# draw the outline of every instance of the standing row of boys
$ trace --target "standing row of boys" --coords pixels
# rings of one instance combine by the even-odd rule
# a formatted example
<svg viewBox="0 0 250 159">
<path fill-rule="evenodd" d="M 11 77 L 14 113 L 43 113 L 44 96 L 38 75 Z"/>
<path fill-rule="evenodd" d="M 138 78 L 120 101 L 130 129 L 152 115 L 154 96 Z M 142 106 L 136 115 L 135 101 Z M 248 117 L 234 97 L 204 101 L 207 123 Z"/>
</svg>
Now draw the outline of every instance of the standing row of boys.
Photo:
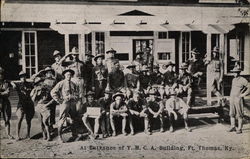
<svg viewBox="0 0 250 159">
<path fill-rule="evenodd" d="M 34 82 L 32 83 L 26 81 L 26 73 L 22 71 L 19 74 L 21 82 L 11 82 L 12 86 L 17 90 L 19 98 L 16 114 L 18 118 L 16 140 L 20 140 L 20 129 L 23 118 L 26 117 L 27 127 L 27 137 L 30 138 L 31 121 L 36 110 L 40 119 L 44 139 L 50 141 L 52 139 L 51 135 L 55 121 L 56 108 L 59 109 L 58 133 L 60 141 L 64 142 L 62 136 L 62 131 L 63 125 L 69 117 L 71 120 L 71 125 L 72 137 L 75 139 L 79 136 L 76 128 L 77 120 L 81 119 L 88 130 L 91 138 L 97 138 L 100 126 L 103 137 L 116 136 L 116 118 L 122 118 L 122 133 L 127 136 L 126 127 L 127 120 L 130 128 L 130 135 L 134 135 L 137 124 L 134 124 L 142 118 L 144 122 L 144 132 L 150 136 L 152 132 L 152 126 L 156 125 L 155 119 L 160 119 L 160 131 L 164 133 L 164 125 L 165 117 L 169 118 L 170 126 L 169 131 L 174 132 L 173 123 L 180 116 L 184 117 L 185 129 L 190 132 L 191 130 L 188 126 L 188 110 L 194 103 L 194 97 L 193 89 L 199 86 L 203 74 L 202 65 L 206 64 L 211 76 L 209 83 L 211 90 L 218 98 L 218 104 L 223 105 L 224 101 L 220 92 L 221 84 L 223 78 L 222 63 L 219 57 L 219 50 L 216 46 L 212 52 L 212 60 L 200 60 L 198 57 L 199 53 L 196 49 L 192 50 L 192 59 L 181 65 L 179 75 L 177 75 L 174 69 L 175 64 L 170 61 L 163 65 L 162 72 L 160 72 L 160 67 L 154 64 L 154 60 L 149 47 L 143 52 L 138 52 L 136 58 L 131 64 L 127 66 L 127 71 L 120 65 L 119 60 L 115 58 L 116 51 L 112 49 L 103 54 L 99 54 L 94 57 L 90 52 L 86 53 L 86 62 L 79 61 L 79 54 L 77 49 L 73 48 L 71 53 L 64 56 L 58 51 L 54 51 L 53 55 L 55 62 L 53 65 L 42 70 L 33 76 Z M 238 133 L 242 133 L 242 124 L 243 110 L 242 97 L 246 96 L 248 92 L 248 81 L 244 78 L 239 76 L 240 72 L 239 68 L 235 66 L 234 71 L 236 75 L 233 81 L 230 104 L 231 127 L 229 131 Z M 1 106 L 8 136 L 13 138 L 10 134 L 10 124 L 11 110 L 10 103 L 8 99 L 9 91 L 9 87 L 3 76 L 3 69 L 1 69 L 0 76 L 0 98 Z M 92 115 L 87 111 L 89 107 L 99 107 L 101 111 L 99 115 Z M 95 118 L 94 128 L 92 128 L 89 122 L 89 118 Z M 235 129 L 235 116 L 239 119 L 238 130 Z M 92 63 L 92 57 L 96 63 L 95 67 Z M 187 97 L 187 102 L 183 101 L 182 97 Z"/>
</svg>

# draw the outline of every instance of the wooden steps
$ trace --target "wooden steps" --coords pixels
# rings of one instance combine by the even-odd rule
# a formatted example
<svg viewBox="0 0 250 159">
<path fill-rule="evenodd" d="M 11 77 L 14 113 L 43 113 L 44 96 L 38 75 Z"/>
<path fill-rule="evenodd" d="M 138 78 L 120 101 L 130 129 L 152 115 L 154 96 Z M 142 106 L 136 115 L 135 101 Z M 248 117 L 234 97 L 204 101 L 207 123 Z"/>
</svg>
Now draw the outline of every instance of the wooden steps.
<svg viewBox="0 0 250 159">
<path fill-rule="evenodd" d="M 218 119 L 221 117 L 216 113 L 204 113 L 200 114 L 189 114 L 188 117 L 190 119 L 205 119 L 203 118 L 212 119 Z"/>
</svg>

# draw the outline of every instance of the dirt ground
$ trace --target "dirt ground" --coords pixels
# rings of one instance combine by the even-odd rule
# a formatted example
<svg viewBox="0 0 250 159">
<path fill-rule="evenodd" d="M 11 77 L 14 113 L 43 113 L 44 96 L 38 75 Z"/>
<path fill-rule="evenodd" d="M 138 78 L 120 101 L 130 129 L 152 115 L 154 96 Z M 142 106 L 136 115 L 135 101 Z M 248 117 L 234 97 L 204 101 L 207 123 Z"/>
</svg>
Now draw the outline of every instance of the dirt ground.
<svg viewBox="0 0 250 159">
<path fill-rule="evenodd" d="M 230 158 L 234 159 L 239 158 L 250 158 L 250 126 L 249 113 L 244 120 L 243 134 L 230 133 L 226 131 L 229 127 L 229 122 L 216 123 L 216 120 L 190 120 L 190 126 L 193 132 L 188 132 L 183 129 L 183 123 L 179 125 L 174 133 L 170 133 L 168 130 L 161 134 L 158 129 L 150 137 L 142 132 L 137 133 L 133 136 L 124 136 L 120 134 L 115 137 L 111 137 L 103 139 L 92 140 L 85 136 L 79 141 L 64 143 L 59 143 L 56 136 L 51 142 L 44 141 L 42 140 L 40 124 L 37 118 L 32 119 L 32 125 L 31 132 L 32 140 L 25 139 L 17 142 L 14 140 L 7 139 L 4 128 L 4 124 L 1 120 L 0 134 L 1 158 L 155 158 L 159 159 L 164 158 L 169 158 L 173 159 L 178 158 L 189 159 L 191 158 L 196 159 L 209 158 L 213 159 L 222 158 Z M 15 136 L 16 119 L 14 115 L 11 122 L 11 133 Z M 24 120 L 22 127 L 21 134 L 23 138 L 26 134 L 26 124 Z M 69 135 L 71 133 L 65 133 Z"/>
</svg>

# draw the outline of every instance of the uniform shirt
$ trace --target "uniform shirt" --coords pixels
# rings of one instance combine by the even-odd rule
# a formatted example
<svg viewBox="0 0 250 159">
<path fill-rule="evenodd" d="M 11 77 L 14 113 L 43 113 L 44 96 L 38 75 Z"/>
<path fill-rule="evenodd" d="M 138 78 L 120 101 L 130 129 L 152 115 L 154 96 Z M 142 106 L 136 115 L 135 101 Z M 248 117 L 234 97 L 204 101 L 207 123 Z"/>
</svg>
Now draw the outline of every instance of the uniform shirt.
<svg viewBox="0 0 250 159">
<path fill-rule="evenodd" d="M 47 100 L 50 101 L 52 98 L 50 94 L 50 92 L 54 87 L 56 84 L 56 80 L 53 78 L 45 78 L 44 82 L 43 80 L 44 88 L 45 86 L 48 91 L 47 94 L 48 92 L 48 96 Z"/>
<path fill-rule="evenodd" d="M 10 90 L 9 91 L 9 86 L 7 82 L 8 81 L 4 81 L 0 82 L 0 94 L 1 92 L 0 97 L 2 99 L 8 99 Z"/>
<path fill-rule="evenodd" d="M 213 59 L 213 61 L 212 59 L 208 65 L 208 69 L 209 71 L 207 72 L 214 73 L 220 73 L 221 71 L 221 64 L 220 60 L 217 60 Z"/>
<path fill-rule="evenodd" d="M 142 64 L 144 65 L 151 66 L 153 63 L 153 56 L 149 53 L 146 53 L 142 54 Z"/>
<path fill-rule="evenodd" d="M 51 67 L 55 72 L 56 78 L 58 80 L 62 80 L 64 78 L 62 74 L 63 70 L 64 72 L 64 67 L 59 63 L 56 62 L 52 64 Z"/>
<path fill-rule="evenodd" d="M 124 85 L 124 73 L 120 70 L 116 70 L 118 71 L 113 71 L 109 73 L 109 83 L 111 90 L 115 90 L 123 87 Z"/>
<path fill-rule="evenodd" d="M 117 110 L 121 111 L 124 111 L 124 114 L 127 110 L 127 106 L 125 102 L 121 102 L 119 105 L 115 102 L 111 103 L 110 107 L 110 111 L 112 110 L 119 111 Z"/>
<path fill-rule="evenodd" d="M 192 75 L 193 75 L 198 72 L 201 72 L 201 67 L 202 69 L 203 65 L 202 61 L 198 60 L 197 60 L 192 59 L 188 61 L 188 70 L 191 74 Z"/>
<path fill-rule="evenodd" d="M 135 100 L 131 98 L 131 100 L 130 98 L 127 105 L 128 109 L 140 112 L 143 110 L 144 106 L 146 106 L 146 101 L 142 99 L 140 99 L 137 101 L 135 101 Z"/>
<path fill-rule="evenodd" d="M 64 80 L 57 83 L 57 84 L 51 91 L 51 95 L 54 100 L 59 103 L 67 99 L 68 96 L 73 96 L 77 98 L 79 97 L 79 89 L 77 85 L 71 81 Z"/>
<path fill-rule="evenodd" d="M 148 101 L 147 102 L 146 107 L 151 109 L 152 111 L 157 112 L 159 111 L 160 107 L 160 103 L 156 100 L 154 101 L 150 100 Z"/>
<path fill-rule="evenodd" d="M 190 85 L 191 86 L 193 82 L 192 77 L 188 72 L 186 72 L 184 73 L 179 75 L 178 79 L 178 83 L 184 86 Z"/>
<path fill-rule="evenodd" d="M 48 98 L 52 98 L 50 96 L 50 90 L 44 85 L 38 85 L 40 86 L 35 86 L 31 92 L 30 96 L 33 97 L 34 101 L 35 102 L 41 104 L 45 104 L 49 102 L 51 100 Z M 37 92 L 36 94 L 34 93 Z"/>
<path fill-rule="evenodd" d="M 105 61 L 105 67 L 107 68 L 108 72 L 112 72 L 114 67 L 114 63 L 120 62 L 118 61 L 120 60 L 113 58 L 107 58 Z"/>
<path fill-rule="evenodd" d="M 92 73 L 92 86 L 95 86 L 95 81 L 105 81 L 107 80 L 108 72 L 107 68 L 103 65 L 98 65 L 94 67 Z"/>
<path fill-rule="evenodd" d="M 245 89 L 246 89 L 248 85 L 248 81 L 243 77 L 241 76 L 237 76 L 239 77 L 233 78 L 232 82 L 232 86 L 230 96 L 233 97 L 237 97 L 242 93 L 243 93 Z"/>
<path fill-rule="evenodd" d="M 125 82 L 124 80 L 125 84 L 125 87 L 132 88 L 137 88 L 139 80 L 139 75 L 131 73 L 129 73 L 125 75 Z"/>
<path fill-rule="evenodd" d="M 163 80 L 163 74 L 159 72 L 154 72 L 150 75 L 151 77 L 151 82 L 150 82 L 153 86 L 153 84 L 160 85 L 162 84 Z"/>
<path fill-rule="evenodd" d="M 166 101 L 165 106 L 167 109 L 167 110 L 170 109 L 176 110 L 183 109 L 188 109 L 189 107 L 181 98 L 177 97 L 175 98 L 170 98 Z"/>
<path fill-rule="evenodd" d="M 111 111 L 110 110 L 110 106 L 112 102 L 112 99 L 111 98 L 107 99 L 103 97 L 101 97 L 98 101 L 98 103 L 101 107 L 102 111 L 105 110 L 107 112 Z"/>
<path fill-rule="evenodd" d="M 147 88 L 149 85 L 151 80 L 150 75 L 145 74 L 141 73 L 140 73 L 139 77 L 141 88 L 146 89 L 147 89 Z"/>
<path fill-rule="evenodd" d="M 15 83 L 16 86 L 16 90 L 18 94 L 19 98 L 18 105 L 17 107 L 22 107 L 31 106 L 29 105 L 33 106 L 33 103 L 31 99 L 30 94 L 33 88 L 33 84 L 29 82 L 25 81 L 26 82 Z"/>
<path fill-rule="evenodd" d="M 85 62 L 86 68 L 85 72 L 86 74 L 86 82 L 87 86 L 91 86 L 91 85 L 92 79 L 91 81 L 92 77 L 91 75 L 92 75 L 93 68 L 94 66 L 91 61 L 87 61 Z"/>
<path fill-rule="evenodd" d="M 176 84 L 177 76 L 176 74 L 173 70 L 172 72 L 168 71 L 166 72 L 165 72 L 163 76 L 164 76 L 164 84 L 170 86 L 172 86 L 175 82 Z"/>
<path fill-rule="evenodd" d="M 56 80 L 53 78 L 45 78 L 43 82 L 44 85 L 48 87 L 49 90 L 52 90 L 56 84 Z"/>
<path fill-rule="evenodd" d="M 133 63 L 136 67 L 138 70 L 139 72 L 142 68 L 143 64 L 143 60 L 141 57 L 140 59 L 138 58 L 134 60 Z"/>
<path fill-rule="evenodd" d="M 83 78 L 85 77 L 86 65 L 81 61 L 78 61 L 74 62 L 66 67 L 69 69 L 71 69 L 75 72 L 74 77 L 77 78 Z"/>
</svg>

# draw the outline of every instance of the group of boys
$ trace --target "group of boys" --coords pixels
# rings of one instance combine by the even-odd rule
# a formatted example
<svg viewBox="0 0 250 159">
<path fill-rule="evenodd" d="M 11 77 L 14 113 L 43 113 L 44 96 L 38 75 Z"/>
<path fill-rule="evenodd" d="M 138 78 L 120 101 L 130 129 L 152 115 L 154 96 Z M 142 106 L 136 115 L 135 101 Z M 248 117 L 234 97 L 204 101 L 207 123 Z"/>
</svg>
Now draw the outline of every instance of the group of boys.
<svg viewBox="0 0 250 159">
<path fill-rule="evenodd" d="M 130 135 L 135 135 L 136 122 L 143 119 L 144 131 L 147 135 L 152 135 L 153 126 L 158 125 L 157 120 L 160 124 L 160 132 L 164 132 L 164 123 L 166 116 L 169 120 L 170 132 L 174 131 L 173 125 L 175 120 L 182 116 L 184 120 L 186 130 L 190 132 L 191 130 L 188 126 L 188 110 L 194 104 L 193 100 L 194 96 L 193 89 L 199 86 L 202 74 L 201 68 L 202 62 L 198 57 L 199 54 L 197 50 L 192 50 L 192 59 L 181 65 L 179 76 L 174 69 L 175 64 L 169 61 L 163 65 L 163 73 L 160 69 L 159 65 L 153 65 L 153 57 L 150 53 L 152 49 L 148 48 L 143 52 L 138 52 L 134 61 L 127 67 L 126 71 L 120 67 L 119 60 L 115 58 L 116 51 L 112 49 L 107 51 L 106 54 L 98 54 L 94 56 L 89 52 L 85 53 L 85 61 L 80 61 L 78 49 L 74 47 L 70 53 L 63 56 L 59 51 L 55 50 L 53 54 L 55 63 L 32 76 L 34 80 L 33 83 L 27 81 L 25 72 L 21 71 L 19 74 L 21 82 L 11 82 L 12 86 L 16 89 L 19 99 L 16 113 L 18 118 L 16 139 L 20 141 L 20 128 L 24 116 L 26 117 L 27 127 L 27 137 L 30 138 L 30 133 L 31 121 L 36 111 L 40 120 L 44 139 L 50 141 L 56 121 L 56 108 L 59 109 L 58 134 L 60 141 L 64 142 L 62 135 L 63 124 L 70 119 L 72 136 L 75 140 L 78 136 L 77 127 L 77 120 L 82 120 L 89 133 L 89 136 L 94 139 L 99 137 L 99 128 L 101 128 L 103 137 L 113 136 L 117 136 L 117 119 L 122 118 L 122 133 L 127 136 L 126 127 L 126 123 L 129 122 L 130 131 Z M 219 104 L 221 104 L 222 96 L 220 93 L 220 85 L 223 75 L 221 71 L 221 62 L 218 57 L 219 49 L 214 47 L 212 60 L 206 60 L 205 62 L 213 74 L 213 79 L 210 83 L 212 92 L 218 97 Z M 1 97 L 0 100 L 8 137 L 13 138 L 10 134 L 10 125 L 9 121 L 11 113 L 10 105 L 8 100 L 9 90 L 8 85 L 3 79 L 2 74 L 3 70 L 0 70 Z M 235 115 L 239 120 L 239 126 L 236 133 L 241 133 L 242 129 L 242 120 L 243 108 L 241 99 L 231 97 L 230 105 L 231 124 L 230 132 L 235 131 Z M 247 82 L 242 76 L 239 80 L 234 79 L 231 95 L 234 94 L 245 96 L 248 91 Z M 88 111 L 91 108 L 97 108 L 98 113 L 94 115 Z M 94 129 L 88 120 L 94 117 Z M 239 69 L 234 69 L 237 75 L 235 78 L 239 78 Z M 183 101 L 182 97 L 187 97 L 187 102 Z M 95 65 L 91 64 L 94 57 Z M 237 92 L 232 90 L 237 88 Z M 244 87 L 244 93 L 241 92 Z"/>
</svg>

